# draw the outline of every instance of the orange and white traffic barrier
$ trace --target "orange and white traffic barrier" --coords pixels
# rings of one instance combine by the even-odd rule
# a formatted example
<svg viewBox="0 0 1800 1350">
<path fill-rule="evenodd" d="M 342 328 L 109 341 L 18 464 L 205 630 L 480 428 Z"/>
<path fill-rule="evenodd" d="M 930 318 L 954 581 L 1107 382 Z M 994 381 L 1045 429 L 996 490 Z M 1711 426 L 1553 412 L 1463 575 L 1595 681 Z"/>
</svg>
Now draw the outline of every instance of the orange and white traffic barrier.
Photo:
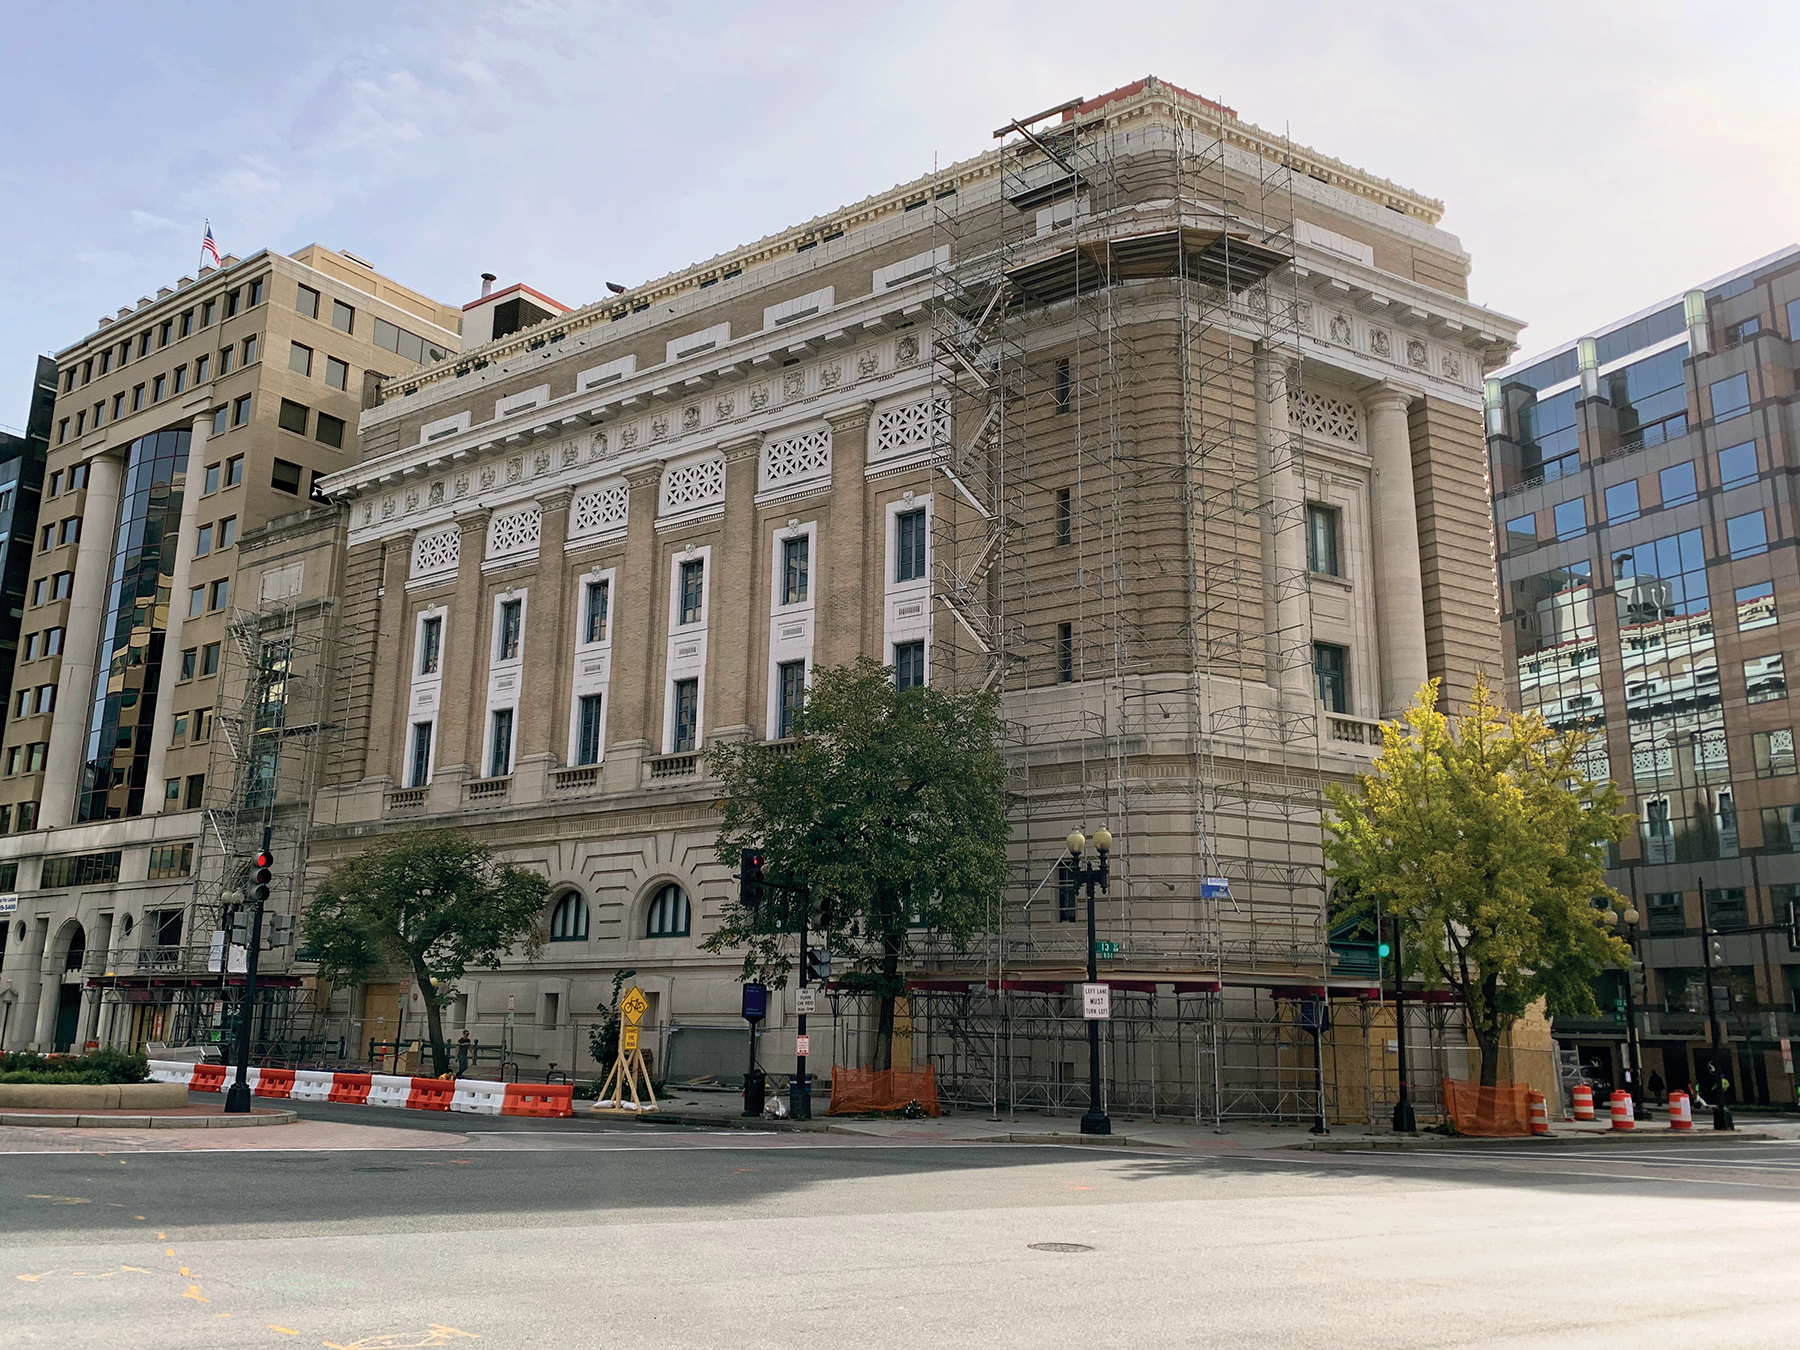
<svg viewBox="0 0 1800 1350">
<path fill-rule="evenodd" d="M 1545 1094 L 1531 1090 L 1528 1095 L 1530 1130 L 1532 1135 L 1547 1135 L 1551 1133 Z"/>
<path fill-rule="evenodd" d="M 1670 1119 L 1670 1130 L 1691 1131 L 1693 1126 L 1691 1097 L 1685 1092 L 1677 1090 L 1669 1094 L 1668 1107 Z"/>
<path fill-rule="evenodd" d="M 1595 1117 L 1592 1088 L 1587 1082 L 1580 1082 L 1573 1087 L 1573 1119 L 1579 1121 L 1594 1121 Z"/>
<path fill-rule="evenodd" d="M 359 1104 L 395 1108 L 543 1118 L 573 1118 L 573 1086 L 565 1084 L 525 1084 L 478 1080 L 459 1080 L 347 1072 L 249 1068 L 246 1076 L 253 1095 L 270 1098 Z M 235 1076 L 226 1065 L 152 1061 L 149 1066 L 151 1081 L 182 1083 L 192 1091 L 224 1092 Z"/>
<path fill-rule="evenodd" d="M 1610 1097 L 1611 1129 L 1615 1131 L 1627 1131 L 1635 1128 L 1635 1119 L 1634 1104 L 1629 1094 L 1620 1090 L 1615 1090 Z"/>
</svg>

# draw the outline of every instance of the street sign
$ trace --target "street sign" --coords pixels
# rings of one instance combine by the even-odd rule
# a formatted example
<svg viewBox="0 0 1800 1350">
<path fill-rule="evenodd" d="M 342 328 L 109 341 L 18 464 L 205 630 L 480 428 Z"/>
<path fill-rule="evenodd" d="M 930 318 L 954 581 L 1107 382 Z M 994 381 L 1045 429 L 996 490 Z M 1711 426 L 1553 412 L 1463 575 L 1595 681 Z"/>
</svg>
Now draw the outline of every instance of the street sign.
<svg viewBox="0 0 1800 1350">
<path fill-rule="evenodd" d="M 744 1019 L 753 1023 L 764 1019 L 767 1015 L 767 987 L 760 984 L 745 984 L 742 989 L 742 1010 L 741 1015 Z"/>
<path fill-rule="evenodd" d="M 509 1013 L 516 1011 L 516 994 L 509 994 L 507 997 L 507 1009 Z"/>
<path fill-rule="evenodd" d="M 635 1023 L 622 1028 L 620 1047 L 622 1051 L 633 1051 L 639 1049 L 640 1028 Z"/>
<path fill-rule="evenodd" d="M 1203 878 L 1201 884 L 1201 899 L 1230 899 L 1229 879 L 1225 877 L 1215 876 Z"/>
<path fill-rule="evenodd" d="M 17 912 L 19 896 L 15 893 L 0 894 L 0 915 L 10 915 Z"/>
<path fill-rule="evenodd" d="M 1105 959 L 1112 959 L 1118 957 L 1120 950 L 1120 945 L 1117 941 L 1099 940 L 1095 944 L 1095 951 L 1098 958 Z"/>
<path fill-rule="evenodd" d="M 1095 1021 L 1110 1020 L 1110 986 L 1103 983 L 1085 983 L 1081 986 L 1083 998 L 1083 1015 L 1085 1020 Z"/>
<path fill-rule="evenodd" d="M 795 1054 L 800 1057 L 808 1056 L 810 1052 L 810 1035 L 797 1035 Z"/>
<path fill-rule="evenodd" d="M 638 1024 L 649 1005 L 646 997 L 638 987 L 634 986 L 626 995 L 619 1006 L 628 1023 Z"/>
<path fill-rule="evenodd" d="M 244 946 L 232 945 L 229 949 L 227 965 L 227 973 L 236 974 L 247 974 L 247 950 Z"/>
<path fill-rule="evenodd" d="M 811 1014 L 815 1011 L 817 998 L 817 989 L 811 986 L 798 988 L 796 995 L 796 1012 L 800 1014 Z"/>
</svg>

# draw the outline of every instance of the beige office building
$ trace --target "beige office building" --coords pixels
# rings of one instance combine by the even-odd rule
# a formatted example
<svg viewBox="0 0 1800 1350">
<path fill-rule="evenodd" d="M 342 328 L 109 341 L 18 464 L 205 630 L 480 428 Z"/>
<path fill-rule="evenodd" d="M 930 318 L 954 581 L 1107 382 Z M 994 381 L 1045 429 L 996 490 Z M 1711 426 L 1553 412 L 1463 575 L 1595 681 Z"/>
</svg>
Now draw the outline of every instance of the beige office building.
<svg viewBox="0 0 1800 1350">
<path fill-rule="evenodd" d="M 0 950 L 0 1045 L 66 1048 L 90 1041 L 192 1040 L 217 1023 L 221 974 L 207 970 L 220 899 L 269 813 L 271 793 L 247 788 L 256 717 L 243 718 L 242 687 L 275 648 L 255 638 L 259 609 L 297 626 L 288 643 L 316 661 L 331 595 L 299 567 L 245 575 L 244 556 L 267 557 L 267 522 L 307 510 L 318 480 L 355 462 L 357 419 L 383 378 L 406 375 L 457 350 L 459 313 L 383 277 L 360 258 L 314 245 L 295 253 L 229 257 L 104 318 L 86 338 L 58 353 L 59 383 L 37 545 L 0 761 L 0 887 L 9 896 Z M 282 825 L 278 892 L 291 914 L 303 834 Z"/>
<path fill-rule="evenodd" d="M 1518 324 L 1468 301 L 1468 261 L 1434 200 L 1259 130 L 1220 106 L 1151 79 L 1010 128 L 999 148 L 604 301 L 571 310 L 536 293 L 505 289 L 470 306 L 463 355 L 387 383 L 361 421 L 363 457 L 322 484 L 348 514 L 342 621 L 368 647 L 344 679 L 344 752 L 318 796 L 313 874 L 399 825 L 468 829 L 553 883 L 542 957 L 470 974 L 453 993 L 449 1028 L 509 1049 L 523 1072 L 592 1071 L 585 1031 L 615 972 L 628 968 L 652 999 L 650 1048 L 673 1079 L 735 1076 L 744 1061 L 735 961 L 700 950 L 736 883 L 714 854 L 717 791 L 703 752 L 734 737 L 778 741 L 813 669 L 870 655 L 899 680 L 1001 691 L 1014 776 L 1013 879 L 989 932 L 966 954 L 920 944 L 897 1058 L 934 1066 L 951 1100 L 1056 1107 L 1079 1101 L 1086 1074 L 1078 996 L 1086 923 L 1059 861 L 1068 829 L 1108 825 L 1118 838 L 1099 921 L 1114 998 L 1106 1061 L 1113 1106 L 1227 1116 L 1311 1112 L 1319 1088 L 1302 1027 L 1327 998 L 1339 1009 L 1324 1090 L 1336 1114 L 1372 1113 L 1393 1085 L 1368 952 L 1332 938 L 1319 840 L 1321 786 L 1369 764 L 1379 723 L 1437 674 L 1455 700 L 1498 658 L 1481 380 L 1511 352 Z M 321 999 L 317 1028 L 362 1044 L 423 1021 L 399 982 Z M 870 1010 L 839 996 L 813 1024 L 813 1064 L 866 1062 Z M 1462 1035 L 1436 1011 L 1414 1033 L 1428 1073 L 1465 1071 Z M 790 1000 L 777 990 L 762 1059 L 776 1069 L 793 1050 Z M 537 321 L 482 344 L 503 304 Z"/>
</svg>

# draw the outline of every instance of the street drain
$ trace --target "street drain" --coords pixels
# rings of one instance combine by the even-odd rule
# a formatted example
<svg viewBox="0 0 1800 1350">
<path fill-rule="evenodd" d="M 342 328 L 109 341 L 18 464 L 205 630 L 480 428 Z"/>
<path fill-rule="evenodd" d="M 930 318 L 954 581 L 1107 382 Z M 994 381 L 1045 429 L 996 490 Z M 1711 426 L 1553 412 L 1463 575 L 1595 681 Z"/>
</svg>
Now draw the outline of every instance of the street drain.
<svg viewBox="0 0 1800 1350">
<path fill-rule="evenodd" d="M 1077 1243 L 1055 1242 L 1028 1243 L 1029 1250 L 1066 1253 L 1087 1252 L 1095 1250 L 1092 1246 Z"/>
</svg>

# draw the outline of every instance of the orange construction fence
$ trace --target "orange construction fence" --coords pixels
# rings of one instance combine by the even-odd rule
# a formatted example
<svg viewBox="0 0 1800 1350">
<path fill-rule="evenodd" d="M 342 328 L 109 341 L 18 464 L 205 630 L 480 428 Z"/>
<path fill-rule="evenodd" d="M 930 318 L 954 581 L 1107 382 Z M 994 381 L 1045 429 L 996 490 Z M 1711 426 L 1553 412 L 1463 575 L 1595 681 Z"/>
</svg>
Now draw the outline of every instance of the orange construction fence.
<svg viewBox="0 0 1800 1350">
<path fill-rule="evenodd" d="M 1469 1136 L 1528 1136 L 1530 1131 L 1527 1085 L 1506 1083 L 1488 1087 L 1445 1077 L 1443 1087 L 1446 1109 L 1458 1133 Z"/>
<path fill-rule="evenodd" d="M 832 1070 L 829 1114 L 838 1115 L 870 1113 L 903 1110 L 909 1103 L 917 1102 L 926 1114 L 934 1117 L 942 1114 L 937 1095 L 934 1069 L 875 1071 L 834 1066 Z"/>
</svg>

